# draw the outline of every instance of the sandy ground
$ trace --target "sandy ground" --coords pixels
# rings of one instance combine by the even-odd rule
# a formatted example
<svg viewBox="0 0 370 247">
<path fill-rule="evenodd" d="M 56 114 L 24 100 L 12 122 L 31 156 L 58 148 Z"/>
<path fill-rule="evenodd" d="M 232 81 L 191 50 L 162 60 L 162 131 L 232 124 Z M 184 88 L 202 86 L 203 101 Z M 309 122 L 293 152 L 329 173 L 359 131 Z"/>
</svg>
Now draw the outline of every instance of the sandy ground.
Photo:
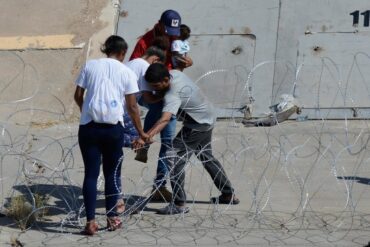
<svg viewBox="0 0 370 247">
<path fill-rule="evenodd" d="M 125 158 L 122 170 L 123 189 L 130 206 L 139 208 L 139 214 L 123 216 L 124 228 L 115 232 L 107 232 L 105 228 L 103 178 L 99 180 L 100 192 L 98 200 L 97 217 L 101 230 L 97 236 L 88 238 L 79 234 L 84 224 L 84 216 L 81 191 L 83 176 L 83 167 L 76 138 L 77 124 L 61 124 L 49 126 L 35 126 L 7 125 L 2 139 L 1 188 L 1 202 L 6 204 L 10 198 L 20 194 L 40 193 L 51 196 L 46 206 L 50 207 L 47 215 L 39 219 L 23 233 L 14 221 L 6 217 L 0 217 L 1 244 L 8 245 L 13 237 L 29 246 L 75 246 L 95 246 L 99 245 L 108 246 L 120 243 L 127 245 L 220 245 L 283 246 L 364 246 L 369 240 L 369 203 L 368 194 L 370 177 L 368 144 L 369 136 L 368 121 L 309 121 L 303 122 L 287 121 L 277 126 L 247 128 L 231 120 L 218 122 L 214 132 L 213 146 L 215 155 L 223 164 L 241 200 L 240 205 L 217 205 L 209 203 L 209 198 L 219 193 L 200 163 L 194 156 L 186 169 L 186 188 L 190 213 L 176 216 L 159 216 L 154 211 L 166 204 L 148 203 L 145 208 L 140 204 L 150 193 L 156 166 L 156 156 L 159 146 L 157 142 L 151 147 L 149 161 L 145 164 L 135 161 L 133 151 L 125 150 Z"/>
<path fill-rule="evenodd" d="M 231 246 L 236 245 L 253 246 L 365 246 L 369 240 L 369 184 L 370 180 L 369 163 L 369 122 L 365 120 L 349 121 L 288 121 L 272 127 L 246 128 L 241 124 L 232 120 L 218 122 L 214 132 L 214 154 L 222 163 L 234 186 L 241 203 L 237 205 L 219 205 L 210 203 L 210 197 L 220 194 L 201 165 L 194 156 L 186 169 L 186 189 L 190 214 L 174 216 L 159 216 L 155 211 L 166 204 L 156 203 L 140 204 L 150 195 L 155 171 L 159 146 L 158 141 L 151 147 L 149 161 L 145 164 L 135 161 L 133 151 L 126 149 L 122 171 L 123 189 L 130 209 L 138 209 L 138 214 L 121 216 L 125 223 L 123 229 L 110 233 L 105 228 L 104 195 L 104 180 L 100 177 L 97 217 L 100 227 L 99 233 L 93 237 L 86 237 L 79 234 L 85 223 L 81 189 L 84 169 L 77 141 L 78 111 L 72 99 L 74 89 L 73 81 L 81 65 L 87 58 L 89 39 L 109 24 L 101 20 L 102 12 L 107 18 L 115 14 L 104 10 L 109 0 L 59 1 L 35 0 L 0 0 L 0 37 L 69 34 L 75 35 L 74 44 L 87 44 L 81 49 L 7 51 L 0 51 L 0 155 L 0 230 L 0 246 L 107 246 L 124 245 L 133 246 L 214 245 Z M 37 214 L 41 216 L 25 230 L 19 229 L 19 223 L 4 215 L 8 212 L 11 198 L 24 195 L 33 211 L 24 218 Z M 43 207 L 36 206 L 31 196 L 37 194 L 49 197 Z M 97 52 L 100 38 L 90 42 L 96 45 L 89 52 Z M 44 209 L 48 209 L 45 215 L 40 214 Z"/>
</svg>

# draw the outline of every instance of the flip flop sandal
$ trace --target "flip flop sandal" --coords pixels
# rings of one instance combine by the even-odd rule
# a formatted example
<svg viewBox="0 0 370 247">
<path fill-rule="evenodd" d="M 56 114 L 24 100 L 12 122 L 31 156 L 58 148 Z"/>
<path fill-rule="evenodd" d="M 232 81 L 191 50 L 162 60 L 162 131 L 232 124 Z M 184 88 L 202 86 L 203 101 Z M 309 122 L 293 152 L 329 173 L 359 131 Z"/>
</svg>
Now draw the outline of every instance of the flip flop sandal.
<svg viewBox="0 0 370 247">
<path fill-rule="evenodd" d="M 107 220 L 107 227 L 109 231 L 114 231 L 118 229 L 122 228 L 122 222 L 119 217 L 108 217 Z"/>
<path fill-rule="evenodd" d="M 91 224 L 89 224 L 87 223 L 83 231 L 82 232 L 83 235 L 92 236 L 98 231 L 98 225 L 97 223 Z"/>
</svg>

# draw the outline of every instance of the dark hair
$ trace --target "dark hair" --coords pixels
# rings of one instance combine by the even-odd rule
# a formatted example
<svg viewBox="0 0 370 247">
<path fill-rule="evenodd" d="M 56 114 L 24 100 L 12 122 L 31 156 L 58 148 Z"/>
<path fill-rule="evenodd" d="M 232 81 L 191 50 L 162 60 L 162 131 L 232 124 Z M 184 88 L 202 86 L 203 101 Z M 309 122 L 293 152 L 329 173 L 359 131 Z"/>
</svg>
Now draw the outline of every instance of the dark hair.
<svg viewBox="0 0 370 247">
<path fill-rule="evenodd" d="M 100 50 L 108 56 L 112 54 L 116 54 L 127 50 L 128 48 L 128 46 L 126 42 L 122 37 L 115 35 L 110 35 L 112 36 L 108 37 L 104 44 L 102 45 Z"/>
<path fill-rule="evenodd" d="M 152 63 L 148 68 L 145 74 L 145 80 L 149 83 L 155 83 L 162 82 L 166 76 L 167 77 L 170 78 L 170 74 L 167 68 L 164 64 L 158 63 Z"/>
<path fill-rule="evenodd" d="M 160 61 L 164 63 L 165 61 L 165 52 L 157 47 L 153 46 L 150 47 L 145 51 L 144 56 L 148 57 L 153 56 L 157 56 L 159 60 Z"/>
<path fill-rule="evenodd" d="M 168 37 L 166 36 L 157 36 L 157 38 L 156 36 L 152 42 L 151 46 L 154 46 L 164 51 L 165 51 L 169 50 L 170 46 L 170 42 Z"/>
<path fill-rule="evenodd" d="M 189 38 L 190 36 L 191 31 L 190 27 L 186 26 L 188 25 L 182 24 L 180 26 L 180 38 L 181 40 L 185 40 Z"/>
</svg>

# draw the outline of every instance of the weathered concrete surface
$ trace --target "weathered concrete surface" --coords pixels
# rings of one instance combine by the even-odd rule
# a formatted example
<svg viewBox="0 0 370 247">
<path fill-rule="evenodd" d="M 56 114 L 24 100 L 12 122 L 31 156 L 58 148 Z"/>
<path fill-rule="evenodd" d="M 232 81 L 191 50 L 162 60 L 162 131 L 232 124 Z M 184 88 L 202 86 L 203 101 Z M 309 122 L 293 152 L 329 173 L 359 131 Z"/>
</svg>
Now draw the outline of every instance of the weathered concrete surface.
<svg viewBox="0 0 370 247">
<path fill-rule="evenodd" d="M 78 45 L 73 45 L 72 42 L 74 35 L 70 34 L 65 34 L 61 35 L 56 35 L 34 36 L 20 36 L 4 37 L 0 37 L 0 50 L 8 50 L 6 51 L 14 50 L 37 49 L 65 49 L 82 48 L 84 44 L 83 43 Z"/>
<path fill-rule="evenodd" d="M 102 56 L 99 48 L 106 38 L 114 32 L 117 2 L 108 0 L 58 1 L 39 0 L 33 1 L 15 0 L 13 1 L 1 1 L 0 18 L 0 40 L 9 41 L 14 40 L 13 44 L 5 41 L 0 46 L 0 74 L 0 102 L 5 106 L 0 108 L 0 119 L 20 124 L 33 122 L 37 125 L 48 125 L 68 121 L 76 121 L 79 116 L 79 111 L 73 102 L 74 82 L 80 67 L 86 59 Z"/>
<path fill-rule="evenodd" d="M 75 107 L 73 103 L 73 93 L 74 87 L 73 83 L 78 66 L 76 63 L 80 58 L 82 54 L 82 50 L 69 49 L 69 50 L 28 51 L 24 52 L 0 52 L 1 70 L 0 80 L 2 84 L 0 97 L 3 107 L 0 107 L 0 113 L 1 119 L 20 124 L 29 124 L 30 122 L 41 123 L 55 123 L 67 121 L 71 116 Z"/>
<path fill-rule="evenodd" d="M 209 197 L 219 195 L 208 175 L 194 156 L 187 169 L 186 188 L 190 213 L 183 216 L 158 216 L 154 211 L 166 204 L 150 203 L 140 214 L 124 217 L 125 223 L 124 229 L 109 233 L 104 229 L 105 223 L 103 193 L 99 194 L 97 216 L 101 229 L 98 236 L 87 238 L 78 234 L 84 224 L 81 189 L 83 174 L 83 167 L 77 142 L 77 125 L 64 124 L 29 128 L 18 125 L 6 125 L 2 141 L 1 186 L 1 201 L 20 193 L 28 194 L 27 185 L 34 191 L 50 194 L 50 215 L 34 224 L 32 228 L 22 233 L 13 221 L 5 217 L 0 218 L 0 244 L 6 245 L 12 236 L 28 246 L 108 246 L 120 244 L 141 246 L 164 245 L 214 245 L 283 246 L 364 246 L 369 240 L 369 184 L 370 180 L 368 142 L 370 133 L 368 121 L 347 121 L 285 122 L 273 127 L 247 128 L 233 121 L 217 122 L 213 140 L 214 154 L 223 164 L 241 200 L 240 205 L 209 205 Z M 149 196 L 156 167 L 156 156 L 159 146 L 157 142 L 151 147 L 148 164 L 143 164 L 133 160 L 134 152 L 126 149 L 122 175 L 125 196 L 134 195 L 139 199 Z M 35 163 L 45 168 L 41 173 Z M 103 180 L 98 180 L 101 191 Z"/>
<path fill-rule="evenodd" d="M 73 43 L 78 44 L 89 39 L 93 33 L 102 28 L 106 24 L 99 21 L 100 11 L 111 1 L 107 0 L 85 0 L 79 1 L 69 0 L 59 1 L 37 0 L 32 1 L 22 0 L 6 1 L 8 0 L 1 0 L 0 19 L 0 36 L 36 36 L 45 35 L 68 34 L 74 34 L 76 37 Z"/>
<path fill-rule="evenodd" d="M 103 192 L 99 193 L 98 219 L 101 229 L 97 236 L 88 238 L 79 234 L 85 222 L 82 204 L 81 187 L 83 176 L 83 166 L 76 137 L 78 114 L 72 100 L 74 87 L 72 82 L 80 66 L 86 58 L 99 56 L 98 47 L 114 29 L 112 25 L 116 6 L 114 1 L 50 1 L 0 0 L 0 37 L 43 35 L 73 34 L 76 38 L 71 43 L 75 45 L 85 43 L 84 49 L 76 50 L 49 51 L 0 52 L 0 120 L 0 209 L 5 214 L 9 198 L 21 194 L 30 195 L 30 191 L 51 196 L 48 202 L 49 214 L 35 223 L 23 233 L 12 219 L 0 216 L 0 246 L 9 246 L 17 241 L 26 246 L 73 246 L 160 245 L 164 246 L 183 245 L 199 245 L 298 246 L 364 246 L 369 240 L 369 186 L 368 153 L 369 127 L 368 121 L 352 121 L 288 122 L 269 128 L 245 128 L 240 124 L 231 121 L 218 123 L 214 132 L 214 154 L 223 164 L 232 181 L 242 204 L 234 206 L 209 204 L 209 198 L 219 194 L 199 162 L 194 157 L 187 171 L 186 189 L 191 210 L 188 215 L 163 217 L 155 214 L 155 210 L 165 204 L 149 203 L 146 209 L 139 214 L 124 218 L 125 228 L 115 232 L 107 232 L 104 228 L 105 224 Z M 243 2 L 243 7 L 249 7 L 249 15 L 233 29 L 229 25 L 233 15 L 224 22 L 216 12 L 209 11 L 193 18 L 197 4 L 185 6 L 184 18 L 199 35 L 199 43 L 205 47 L 209 37 L 196 24 L 203 21 L 206 13 L 209 18 L 205 20 L 225 24 L 219 31 L 215 25 L 212 34 L 249 35 L 264 28 L 271 31 L 267 37 L 274 37 L 277 24 L 274 18 L 278 16 L 278 1 L 270 2 L 271 8 L 262 8 L 259 1 L 253 1 L 252 5 Z M 127 149 L 122 174 L 125 196 L 135 195 L 139 200 L 150 195 L 159 145 L 157 141 L 151 148 L 149 163 L 144 165 L 133 160 L 134 153 Z M 267 56 L 256 60 L 248 58 L 247 64 L 256 64 L 274 57 L 275 40 L 260 37 L 257 44 L 248 38 L 245 50 L 251 53 L 255 45 Z M 268 84 L 271 93 L 271 74 L 264 74 L 275 66 L 274 60 L 258 71 L 260 78 L 267 78 L 265 82 L 258 80 L 253 88 L 260 96 L 261 104 L 269 105 L 271 98 L 264 85 Z M 147 11 L 136 8 L 137 16 L 153 16 L 153 20 L 143 20 L 149 29 L 158 18 L 162 8 L 155 13 L 149 5 L 141 4 Z M 217 9 L 234 14 L 241 13 L 239 8 L 218 1 Z M 132 16 L 132 28 L 141 34 L 145 28 L 138 30 L 137 17 Z M 243 84 L 248 71 L 235 70 L 235 74 L 241 76 Z M 295 43 L 287 28 L 286 33 L 292 40 L 286 43 L 286 47 L 294 47 Z M 258 16 L 272 18 L 255 23 Z M 135 13 L 130 10 L 120 14 L 127 17 Z M 286 77 L 282 74 L 276 77 L 275 84 Z M 284 36 L 280 36 L 279 45 L 284 45 Z M 167 1 L 153 3 L 160 7 L 163 2 L 174 3 Z M 226 40 L 217 44 L 234 44 Z M 99 187 L 101 192 L 103 180 L 99 179 Z M 304 10 L 303 2 L 297 4 Z M 216 62 L 221 58 L 216 54 Z M 208 2 L 201 6 L 210 6 Z"/>
</svg>

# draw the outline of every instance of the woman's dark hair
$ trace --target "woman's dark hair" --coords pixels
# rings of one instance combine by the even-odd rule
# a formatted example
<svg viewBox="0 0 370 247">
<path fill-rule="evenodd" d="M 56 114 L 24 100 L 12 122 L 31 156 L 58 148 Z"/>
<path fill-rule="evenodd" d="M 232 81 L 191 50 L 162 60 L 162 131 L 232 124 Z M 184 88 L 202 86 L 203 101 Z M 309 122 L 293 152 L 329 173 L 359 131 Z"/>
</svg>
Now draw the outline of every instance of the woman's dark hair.
<svg viewBox="0 0 370 247">
<path fill-rule="evenodd" d="M 167 77 L 170 78 L 170 74 L 167 68 L 164 64 L 158 63 L 152 63 L 148 68 L 145 74 L 145 80 L 149 83 L 155 83 L 162 82 L 166 76 Z"/>
<path fill-rule="evenodd" d="M 169 50 L 170 46 L 170 42 L 168 37 L 166 36 L 157 36 L 157 38 L 156 36 L 152 42 L 151 46 L 154 46 L 164 51 L 165 51 Z"/>
<path fill-rule="evenodd" d="M 115 35 L 110 35 L 112 36 L 108 37 L 104 44 L 101 47 L 101 52 L 105 53 L 108 56 L 112 54 L 117 54 L 128 49 L 128 46 L 126 42 L 122 37 Z"/>
<path fill-rule="evenodd" d="M 190 27 L 186 26 L 188 25 L 182 24 L 180 26 L 180 39 L 184 41 L 185 40 L 189 38 L 190 36 L 191 31 Z"/>
<path fill-rule="evenodd" d="M 150 47 L 145 51 L 144 56 L 148 57 L 153 56 L 157 56 L 160 62 L 164 63 L 165 61 L 165 52 L 161 49 L 157 48 L 159 47 L 152 46 Z"/>
</svg>

